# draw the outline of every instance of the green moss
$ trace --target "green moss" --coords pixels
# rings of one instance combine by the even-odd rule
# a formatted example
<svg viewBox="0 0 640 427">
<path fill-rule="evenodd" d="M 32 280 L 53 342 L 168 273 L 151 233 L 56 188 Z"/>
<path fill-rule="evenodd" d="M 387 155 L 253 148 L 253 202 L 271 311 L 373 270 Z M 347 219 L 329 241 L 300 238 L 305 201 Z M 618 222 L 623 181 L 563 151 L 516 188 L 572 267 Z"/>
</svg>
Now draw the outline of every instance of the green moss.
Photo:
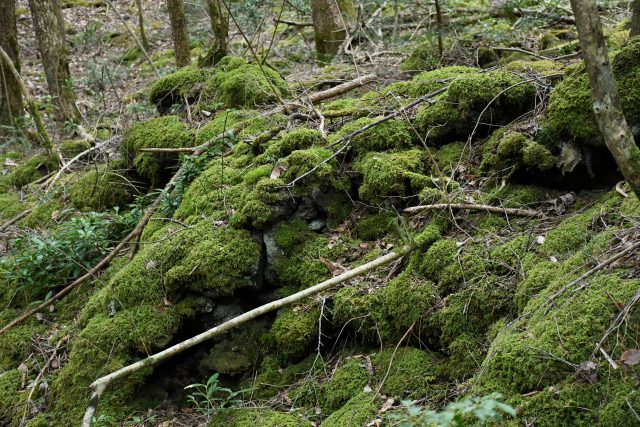
<svg viewBox="0 0 640 427">
<path fill-rule="evenodd" d="M 296 361 L 307 355 L 310 350 L 316 343 L 318 335 L 317 323 L 320 315 L 320 309 L 315 305 L 310 306 L 298 306 L 284 311 L 277 317 L 272 327 L 272 331 L 276 345 L 277 345 L 279 358 L 284 361 Z"/>
<path fill-rule="evenodd" d="M 529 206 L 543 201 L 548 199 L 546 192 L 541 188 L 533 186 L 510 184 L 505 186 L 501 186 L 493 190 L 487 188 L 487 193 L 482 194 L 480 198 L 482 203 L 493 204 L 498 204 L 505 207 L 519 208 L 525 206 Z"/>
<path fill-rule="evenodd" d="M 351 398 L 343 407 L 330 415 L 322 424 L 323 427 L 361 427 L 367 424 L 375 418 L 379 405 L 373 393 L 360 393 Z"/>
<path fill-rule="evenodd" d="M 299 363 L 289 364 L 281 369 L 276 356 L 267 356 L 263 361 L 254 382 L 255 389 L 252 397 L 259 399 L 271 398 L 300 380 L 309 376 L 322 369 L 324 365 L 321 360 L 317 360 L 315 355 L 311 355 Z"/>
<path fill-rule="evenodd" d="M 71 203 L 79 210 L 87 209 L 99 211 L 110 209 L 115 206 L 124 207 L 131 201 L 133 192 L 129 182 L 119 173 L 115 170 L 113 165 L 101 165 L 81 175 L 77 182 L 71 187 L 70 194 Z"/>
<path fill-rule="evenodd" d="M 504 68 L 518 72 L 532 72 L 542 77 L 546 77 L 560 73 L 564 70 L 564 66 L 560 62 L 551 60 L 522 60 L 518 61 L 513 61 L 508 63 Z"/>
<path fill-rule="evenodd" d="M 466 144 L 462 142 L 456 142 L 448 144 L 442 146 L 433 154 L 440 170 L 444 174 L 450 174 L 463 160 L 463 156 L 465 153 Z M 467 148 L 466 155 L 470 154 Z"/>
<path fill-rule="evenodd" d="M 449 67 L 445 67 L 419 74 L 412 79 L 408 93 L 412 97 L 417 98 L 428 94 L 437 90 L 445 87 L 452 81 L 458 78 L 464 78 L 466 75 L 478 73 L 480 71 L 476 68 L 461 66 L 453 66 Z"/>
<path fill-rule="evenodd" d="M 175 160 L 175 156 L 163 155 L 152 153 L 140 153 L 140 148 L 170 148 L 187 147 L 193 145 L 193 134 L 181 120 L 178 116 L 166 116 L 143 122 L 135 123 L 128 131 L 121 145 L 121 154 L 136 170 L 141 176 L 154 182 L 159 180 L 161 173 L 172 163 L 171 159 Z"/>
<path fill-rule="evenodd" d="M 395 353 L 395 357 L 392 358 L 395 348 L 389 348 L 375 355 L 372 359 L 375 370 L 375 380 L 380 383 L 389 369 L 389 374 L 381 390 L 384 394 L 398 398 L 418 398 L 425 397 L 429 392 L 431 388 L 430 384 L 436 379 L 436 362 L 432 356 L 427 352 L 413 347 L 400 347 Z"/>
<path fill-rule="evenodd" d="M 13 186 L 20 188 L 30 183 L 39 179 L 56 170 L 58 166 L 58 162 L 54 158 L 47 155 L 41 154 L 19 163 L 18 166 L 14 167 L 11 172 L 0 179 L 0 186 L 4 185 Z"/>
<path fill-rule="evenodd" d="M 381 201 L 389 197 L 402 197 L 417 193 L 430 179 L 423 174 L 426 170 L 423 150 L 411 150 L 386 153 L 371 152 L 358 159 L 353 168 L 363 174 L 363 182 L 359 189 L 360 198 L 365 201 L 374 202 Z"/>
<path fill-rule="evenodd" d="M 425 107 L 419 107 L 416 117 L 416 123 L 419 128 L 426 130 L 426 138 L 427 143 L 439 144 L 448 142 L 449 139 L 453 139 L 457 134 L 461 135 L 465 133 L 465 129 L 460 129 L 463 116 L 454 103 L 449 102 L 446 96 L 439 96 L 435 104 Z"/>
<path fill-rule="evenodd" d="M 448 239 L 441 239 L 430 246 L 424 255 L 419 255 L 418 271 L 431 280 L 438 282 L 446 274 L 451 274 L 447 267 L 456 264 L 459 251 L 457 241 Z"/>
<path fill-rule="evenodd" d="M 359 219 L 356 225 L 356 233 L 357 237 L 363 240 L 374 240 L 390 233 L 397 234 L 398 221 L 397 216 L 389 212 L 380 212 L 382 213 L 370 214 Z"/>
<path fill-rule="evenodd" d="M 360 114 L 361 110 L 359 100 L 354 98 L 343 98 L 328 102 L 325 105 L 324 103 L 322 112 L 324 116 L 330 118 L 356 115 Z"/>
<path fill-rule="evenodd" d="M 490 261 L 492 270 L 498 274 L 503 274 L 520 271 L 521 267 L 521 259 L 525 253 L 525 246 L 528 240 L 526 236 L 519 236 L 505 243 L 498 245 L 490 250 Z"/>
<path fill-rule="evenodd" d="M 18 214 L 22 212 L 27 208 L 16 193 L 7 192 L 5 193 L 0 193 L 0 219 L 8 220 L 14 217 Z"/>
<path fill-rule="evenodd" d="M 207 83 L 204 93 L 214 104 L 222 104 L 227 107 L 254 107 L 258 105 L 276 101 L 289 95 L 289 90 L 286 83 L 277 72 L 265 66 L 261 67 L 254 64 L 241 63 L 238 57 L 228 63 L 219 63 L 218 67 Z"/>
<path fill-rule="evenodd" d="M 83 152 L 90 148 L 91 144 L 85 140 L 67 140 L 62 143 L 59 149 L 61 154 L 67 159 L 70 159 Z"/>
<path fill-rule="evenodd" d="M 395 119 L 384 122 L 372 127 L 361 133 L 351 138 L 351 146 L 356 154 L 365 153 L 371 151 L 381 151 L 393 149 L 407 148 L 411 146 L 412 136 L 410 129 L 404 121 Z M 330 137 L 330 142 L 335 142 L 349 134 L 366 126 L 380 119 L 380 117 L 364 117 L 352 122 L 348 123 Z"/>
<path fill-rule="evenodd" d="M 54 199 L 50 201 L 39 201 L 38 203 L 22 222 L 25 226 L 33 229 L 42 228 L 49 224 L 53 220 L 59 220 L 65 207 L 59 199 Z"/>
<path fill-rule="evenodd" d="M 221 426 L 250 427 L 271 427 L 275 426 L 282 427 L 300 427 L 307 426 L 311 427 L 313 424 L 306 419 L 301 415 L 293 413 L 284 413 L 268 409 L 238 408 L 231 408 L 218 411 L 209 422 L 207 425 L 212 427 Z"/>
<path fill-rule="evenodd" d="M 486 352 L 486 346 L 485 341 L 482 337 L 464 333 L 459 336 L 454 338 L 445 349 L 448 356 L 445 363 L 440 368 L 443 374 L 455 379 L 469 379 L 478 371 L 484 359 Z"/>
<path fill-rule="evenodd" d="M 8 425 L 13 425 L 12 420 L 19 421 L 18 416 L 19 411 L 18 406 L 20 399 L 20 392 L 22 380 L 22 375 L 18 369 L 13 369 L 0 373 L 0 419 L 6 421 Z"/>
<path fill-rule="evenodd" d="M 0 370 L 8 370 L 16 367 L 28 358 L 32 345 L 32 338 L 38 334 L 44 332 L 45 328 L 34 319 L 30 319 L 29 321 L 13 328 L 6 333 L 0 336 Z M 18 317 L 18 313 L 12 309 L 0 310 L 0 320 L 4 326 L 11 321 Z"/>
<path fill-rule="evenodd" d="M 225 132 L 233 129 L 236 132 L 235 139 L 251 139 L 268 130 L 286 123 L 286 118 L 280 114 L 265 116 L 254 110 L 247 110 L 229 109 L 216 114 L 213 119 L 208 122 L 196 132 L 196 145 L 200 145 L 209 142 L 214 138 Z M 220 140 L 218 144 L 222 148 L 224 140 Z M 236 143 L 234 150 L 234 154 L 240 145 Z"/>
<path fill-rule="evenodd" d="M 199 368 L 205 375 L 209 375 L 214 372 L 231 375 L 237 375 L 245 373 L 253 367 L 257 359 L 260 346 L 260 337 L 265 334 L 266 328 L 262 322 L 253 322 L 237 330 L 220 340 L 217 340 L 213 348 L 198 363 Z"/>
<path fill-rule="evenodd" d="M 150 102 L 154 104 L 159 104 L 167 107 L 173 104 L 185 102 L 185 99 L 193 99 L 198 88 L 204 85 L 211 74 L 209 70 L 199 68 L 195 66 L 186 66 L 173 73 L 165 76 L 155 81 L 150 89 L 149 98 Z"/>
<path fill-rule="evenodd" d="M 248 185 L 254 185 L 262 179 L 264 178 L 268 178 L 271 174 L 273 170 L 273 165 L 267 164 L 255 168 L 246 173 L 243 179 L 243 182 Z"/>
<path fill-rule="evenodd" d="M 264 178 L 257 182 L 251 191 L 247 193 L 243 200 L 240 210 L 235 213 L 231 219 L 233 225 L 240 226 L 250 225 L 256 228 L 262 229 L 284 217 L 289 211 L 288 204 L 290 200 L 290 196 L 286 193 L 283 180 Z"/>
<path fill-rule="evenodd" d="M 559 274 L 560 266 L 558 263 L 554 263 L 550 261 L 541 261 L 532 268 L 526 271 L 526 276 L 524 280 L 518 282 L 516 292 L 514 299 L 520 313 L 522 313 L 531 298 L 532 298 L 548 287 Z"/>
<path fill-rule="evenodd" d="M 529 170 L 534 170 L 545 171 L 554 167 L 556 163 L 556 158 L 547 148 L 535 141 L 527 135 L 519 132 L 502 129 L 492 135 L 483 148 L 483 156 L 481 165 L 481 169 L 485 171 L 494 171 L 499 173 L 510 172 L 519 168 L 525 168 Z"/>
<path fill-rule="evenodd" d="M 276 159 L 284 157 L 296 150 L 304 150 L 315 146 L 319 146 L 323 145 L 323 139 L 319 131 L 313 129 L 303 128 L 299 128 L 284 134 L 270 144 L 261 157 L 263 159 Z"/>
<path fill-rule="evenodd" d="M 570 254 L 583 247 L 595 234 L 591 227 L 593 222 L 594 218 L 598 216 L 599 209 L 593 209 L 569 218 L 561 223 L 547 234 L 544 244 L 541 247 L 541 252 L 550 256 L 562 257 L 563 255 Z"/>
<path fill-rule="evenodd" d="M 325 414 L 334 412 L 339 409 L 354 396 L 363 391 L 364 387 L 369 383 L 370 375 L 364 365 L 365 361 L 362 359 L 351 359 L 337 368 L 330 379 L 325 385 L 322 391 L 322 407 Z"/>
<path fill-rule="evenodd" d="M 419 43 L 414 47 L 409 56 L 400 66 L 401 71 L 426 70 L 431 69 L 438 66 L 441 62 L 441 60 L 437 40 L 433 38 Z"/>
</svg>

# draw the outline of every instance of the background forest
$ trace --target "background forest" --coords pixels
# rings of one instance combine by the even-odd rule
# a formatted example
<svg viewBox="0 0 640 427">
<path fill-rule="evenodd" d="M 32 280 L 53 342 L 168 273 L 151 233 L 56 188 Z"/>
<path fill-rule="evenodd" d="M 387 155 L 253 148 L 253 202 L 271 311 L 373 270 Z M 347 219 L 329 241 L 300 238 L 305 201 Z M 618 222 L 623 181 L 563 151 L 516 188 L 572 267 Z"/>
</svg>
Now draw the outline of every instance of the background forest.
<svg viewBox="0 0 640 427">
<path fill-rule="evenodd" d="M 640 426 L 640 151 L 636 143 L 640 129 L 640 1 L 312 0 L 0 0 L 0 426 L 318 426 L 329 427 L 501 425 L 508 426 Z"/>
</svg>

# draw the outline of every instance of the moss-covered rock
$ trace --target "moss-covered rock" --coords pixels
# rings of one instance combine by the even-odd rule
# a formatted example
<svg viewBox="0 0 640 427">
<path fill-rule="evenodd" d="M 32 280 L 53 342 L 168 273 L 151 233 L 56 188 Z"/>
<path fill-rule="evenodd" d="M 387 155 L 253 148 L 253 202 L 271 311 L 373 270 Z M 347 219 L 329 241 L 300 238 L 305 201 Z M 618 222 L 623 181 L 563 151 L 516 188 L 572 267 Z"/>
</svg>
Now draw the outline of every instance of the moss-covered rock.
<svg viewBox="0 0 640 427">
<path fill-rule="evenodd" d="M 211 71 L 191 65 L 181 68 L 177 71 L 161 78 L 155 81 L 150 89 L 149 98 L 150 102 L 156 105 L 160 111 L 167 111 L 169 107 L 175 104 L 179 104 L 194 99 L 199 89 L 201 89 L 211 74 Z"/>
<path fill-rule="evenodd" d="M 303 150 L 311 148 L 315 146 L 319 146 L 323 145 L 323 138 L 319 131 L 312 129 L 304 128 L 301 128 L 285 133 L 271 143 L 266 149 L 260 159 L 269 160 L 275 160 L 286 156 L 297 150 Z"/>
<path fill-rule="evenodd" d="M 410 83 L 408 94 L 411 96 L 416 98 L 427 95 L 437 90 L 444 88 L 453 81 L 457 79 L 463 79 L 468 75 L 475 74 L 479 72 L 477 68 L 461 66 L 452 66 L 450 67 L 445 67 L 422 73 L 414 77 Z"/>
<path fill-rule="evenodd" d="M 87 141 L 82 139 L 80 140 L 68 140 L 63 142 L 60 146 L 60 152 L 66 159 L 70 159 L 81 153 L 85 151 L 91 147 L 91 144 Z"/>
<path fill-rule="evenodd" d="M 18 369 L 12 369 L 0 373 L 0 419 L 7 422 L 7 425 L 19 425 L 12 422 L 13 421 L 19 422 L 18 414 L 19 410 L 18 405 L 20 401 L 20 393 L 22 385 L 22 375 Z"/>
<path fill-rule="evenodd" d="M 10 192 L 0 193 L 0 219 L 4 220 L 8 220 L 27 209 L 27 208 L 18 195 L 18 194 Z"/>
<path fill-rule="evenodd" d="M 351 138 L 351 146 L 356 154 L 365 153 L 371 151 L 380 151 L 406 148 L 411 146 L 412 136 L 410 128 L 404 121 L 397 119 L 393 119 L 384 122 L 372 127 L 361 133 Z M 336 142 L 342 138 L 380 119 L 380 117 L 364 117 L 344 125 L 341 129 L 330 137 L 330 142 Z"/>
<path fill-rule="evenodd" d="M 358 238 L 364 240 L 374 240 L 390 233 L 395 233 L 397 234 L 398 220 L 397 216 L 389 212 L 381 212 L 378 213 L 366 215 L 358 220 L 355 230 Z"/>
<path fill-rule="evenodd" d="M 227 59 L 228 57 L 219 62 L 214 73 L 208 81 L 203 95 L 210 100 L 209 105 L 216 107 L 251 107 L 276 101 L 289 96 L 289 89 L 286 83 L 277 72 L 266 66 L 261 66 L 254 64 L 249 64 L 238 58 Z"/>
<path fill-rule="evenodd" d="M 193 133 L 177 116 L 165 116 L 144 122 L 136 123 L 130 128 L 121 144 L 121 156 L 128 161 L 130 166 L 135 168 L 139 175 L 150 180 L 153 184 L 157 184 L 165 170 L 175 164 L 176 156 L 161 154 L 139 152 L 143 148 L 175 148 L 192 146 L 194 142 Z"/>
<path fill-rule="evenodd" d="M 428 352 L 412 347 L 400 347 L 396 352 L 394 348 L 387 349 L 375 355 L 372 359 L 375 369 L 375 380 L 381 382 L 388 370 L 390 372 L 382 386 L 382 392 L 388 395 L 400 398 L 410 397 L 415 398 L 426 396 L 430 389 L 430 384 L 435 380 L 437 372 L 436 361 Z"/>
<path fill-rule="evenodd" d="M 284 361 L 297 361 L 307 354 L 316 342 L 318 335 L 318 329 L 317 324 L 320 315 L 320 311 L 316 304 L 309 306 L 299 306 L 284 311 L 276 318 L 271 331 L 274 337 L 275 343 L 278 349 L 278 356 Z"/>
<path fill-rule="evenodd" d="M 331 413 L 339 409 L 354 396 L 360 393 L 368 383 L 370 379 L 370 375 L 365 366 L 366 362 L 362 359 L 351 359 L 338 367 L 324 387 L 322 391 L 322 407 L 324 413 Z"/>
<path fill-rule="evenodd" d="M 372 393 L 366 393 L 362 392 L 353 397 L 341 408 L 330 415 L 322 424 L 323 427 L 361 427 L 367 424 L 375 418 L 379 405 L 376 396 Z"/>
<path fill-rule="evenodd" d="M 212 418 L 207 425 L 211 427 L 223 426 L 248 427 L 300 427 L 310 426 L 314 425 L 300 414 L 278 412 L 273 410 L 267 409 L 239 408 L 232 408 L 219 411 Z"/>
<path fill-rule="evenodd" d="M 548 148 L 537 142 L 527 135 L 519 132 L 502 129 L 493 134 L 483 147 L 483 156 L 481 165 L 481 169 L 488 172 L 491 171 L 503 174 L 512 172 L 519 169 L 534 170 L 543 172 L 555 167 L 557 159 Z"/>
<path fill-rule="evenodd" d="M 17 188 L 20 188 L 49 174 L 57 169 L 58 165 L 58 161 L 51 156 L 41 154 L 32 157 L 29 159 L 18 163 L 8 174 L 1 177 L 0 180 L 0 188 L 13 186 Z"/>
<path fill-rule="evenodd" d="M 70 199 L 73 205 L 79 210 L 88 209 L 99 211 L 109 209 L 115 206 L 124 207 L 131 201 L 133 195 L 136 191 L 117 168 L 118 164 L 112 165 L 101 165 L 80 175 L 79 179 L 72 186 L 70 192 Z"/>
</svg>

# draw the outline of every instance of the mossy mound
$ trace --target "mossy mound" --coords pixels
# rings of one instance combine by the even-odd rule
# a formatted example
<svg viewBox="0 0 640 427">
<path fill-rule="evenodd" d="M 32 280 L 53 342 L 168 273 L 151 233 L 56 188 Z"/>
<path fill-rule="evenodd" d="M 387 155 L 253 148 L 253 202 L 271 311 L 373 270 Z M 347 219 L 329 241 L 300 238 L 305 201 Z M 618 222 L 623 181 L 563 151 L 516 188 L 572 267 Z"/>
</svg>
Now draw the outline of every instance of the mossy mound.
<svg viewBox="0 0 640 427">
<path fill-rule="evenodd" d="M 367 424 L 375 418 L 378 409 L 380 405 L 374 393 L 366 393 L 362 392 L 353 397 L 341 408 L 330 415 L 321 425 L 325 427 L 360 427 Z"/>
<path fill-rule="evenodd" d="M 66 159 L 70 159 L 83 152 L 90 148 L 91 148 L 91 144 L 85 140 L 68 140 L 63 142 L 60 146 L 60 152 Z"/>
<path fill-rule="evenodd" d="M 588 78 L 583 66 L 577 65 L 568 70 L 564 79 L 555 87 L 551 93 L 546 119 L 542 125 L 544 132 L 548 133 L 548 138 L 563 141 L 573 141 L 589 146 L 600 146 L 604 145 L 593 111 L 593 101 Z M 640 37 L 629 42 L 613 59 L 612 64 L 614 76 L 616 80 L 621 106 L 628 124 L 636 137 L 640 135 L 640 101 L 637 89 L 640 85 L 640 63 L 638 59 L 640 48 Z"/>
<path fill-rule="evenodd" d="M 515 131 L 502 129 L 495 132 L 483 147 L 483 153 L 481 169 L 488 172 L 493 171 L 502 174 L 509 174 L 519 169 L 532 170 L 544 172 L 555 167 L 557 159 L 547 147 L 535 141 L 528 135 Z"/>
<path fill-rule="evenodd" d="M 271 330 L 276 345 L 278 349 L 278 356 L 282 361 L 295 362 L 301 360 L 303 356 L 306 356 L 314 344 L 317 340 L 318 334 L 317 323 L 320 316 L 320 309 L 315 305 L 309 306 L 299 306 L 286 310 L 279 315 L 276 319 Z"/>
<path fill-rule="evenodd" d="M 171 74 L 165 76 L 155 81 L 152 86 L 149 93 L 149 101 L 157 106 L 159 111 L 166 111 L 173 105 L 193 101 L 211 74 L 211 71 L 193 66 L 186 66 Z"/>
<path fill-rule="evenodd" d="M 407 148 L 411 146 L 412 138 L 412 133 L 409 126 L 403 121 L 398 119 L 392 119 L 376 125 L 357 135 L 350 139 L 352 148 L 356 154 L 359 154 L 371 151 L 382 151 L 386 150 Z M 381 119 L 381 117 L 364 117 L 345 125 L 337 132 L 331 136 L 330 142 L 336 142 L 351 133 Z"/>
<path fill-rule="evenodd" d="M 4 193 L 0 193 L 0 219 L 5 220 L 11 219 L 20 213 L 27 209 L 26 204 L 21 201 L 19 196 L 15 193 L 9 192 Z"/>
<path fill-rule="evenodd" d="M 13 167 L 7 175 L 0 177 L 0 189 L 7 189 L 12 186 L 18 188 L 20 188 L 49 174 L 57 169 L 58 165 L 58 161 L 51 156 L 41 154 L 32 157 L 27 160 L 19 162 L 17 166 Z"/>
<path fill-rule="evenodd" d="M 416 118 L 416 123 L 421 130 L 428 143 L 440 145 L 458 138 L 467 138 L 470 132 L 477 128 L 481 130 L 485 128 L 482 121 L 490 118 L 493 126 L 506 124 L 526 111 L 535 101 L 536 89 L 533 84 L 525 82 L 523 78 L 512 72 L 505 70 L 498 70 L 484 73 L 466 73 L 455 78 L 449 83 L 449 87 L 445 94 L 439 96 L 435 105 L 421 107 Z"/>
<path fill-rule="evenodd" d="M 203 93 L 204 97 L 209 100 L 209 107 L 217 107 L 213 110 L 222 107 L 248 107 L 252 108 L 259 105 L 275 102 L 290 95 L 289 89 L 286 83 L 277 72 L 266 66 L 246 63 L 243 59 L 232 57 L 225 57 L 218 63 L 214 73 L 208 81 Z"/>
<path fill-rule="evenodd" d="M 295 427 L 312 426 L 313 424 L 301 416 L 296 414 L 279 412 L 267 409 L 239 408 L 233 408 L 220 411 L 216 413 L 207 425 L 211 427 L 223 426 L 248 427 L 271 427 L 275 426 L 282 427 Z"/>
<path fill-rule="evenodd" d="M 136 193 L 135 189 L 127 179 L 122 175 L 123 171 L 117 169 L 118 163 L 110 165 L 102 165 L 97 168 L 81 174 L 78 180 L 72 186 L 70 192 L 70 198 L 71 202 L 77 209 L 82 210 L 89 209 L 97 211 L 101 211 L 109 209 L 116 206 L 125 207 L 132 200 L 132 196 Z"/>
<path fill-rule="evenodd" d="M 140 176 L 150 180 L 152 184 L 158 184 L 163 173 L 167 174 L 165 170 L 172 166 L 177 158 L 177 155 L 171 155 L 139 152 L 143 148 L 176 148 L 193 146 L 194 142 L 193 132 L 184 124 L 178 116 L 165 116 L 140 123 L 136 123 L 130 128 L 121 144 L 121 154 L 136 171 Z"/>
</svg>

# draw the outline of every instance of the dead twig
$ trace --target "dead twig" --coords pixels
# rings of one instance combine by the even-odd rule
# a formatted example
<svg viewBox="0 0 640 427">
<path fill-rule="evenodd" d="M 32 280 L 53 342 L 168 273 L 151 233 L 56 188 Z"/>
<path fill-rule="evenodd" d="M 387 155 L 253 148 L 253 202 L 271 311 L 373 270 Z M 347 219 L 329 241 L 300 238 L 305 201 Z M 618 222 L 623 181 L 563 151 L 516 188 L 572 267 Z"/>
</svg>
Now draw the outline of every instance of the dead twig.
<svg viewBox="0 0 640 427">
<path fill-rule="evenodd" d="M 34 208 L 30 208 L 18 214 L 0 226 L 0 231 L 3 231 L 23 218 L 27 216 L 32 212 Z"/>
<path fill-rule="evenodd" d="M 508 214 L 518 216 L 542 218 L 544 214 L 538 211 L 528 209 L 510 208 L 506 208 L 488 205 L 475 204 L 453 203 L 449 204 L 445 203 L 440 204 L 424 205 L 415 206 L 404 209 L 403 213 L 413 214 L 425 211 L 432 210 L 454 209 L 471 210 L 484 211 L 494 213 Z"/>
</svg>

